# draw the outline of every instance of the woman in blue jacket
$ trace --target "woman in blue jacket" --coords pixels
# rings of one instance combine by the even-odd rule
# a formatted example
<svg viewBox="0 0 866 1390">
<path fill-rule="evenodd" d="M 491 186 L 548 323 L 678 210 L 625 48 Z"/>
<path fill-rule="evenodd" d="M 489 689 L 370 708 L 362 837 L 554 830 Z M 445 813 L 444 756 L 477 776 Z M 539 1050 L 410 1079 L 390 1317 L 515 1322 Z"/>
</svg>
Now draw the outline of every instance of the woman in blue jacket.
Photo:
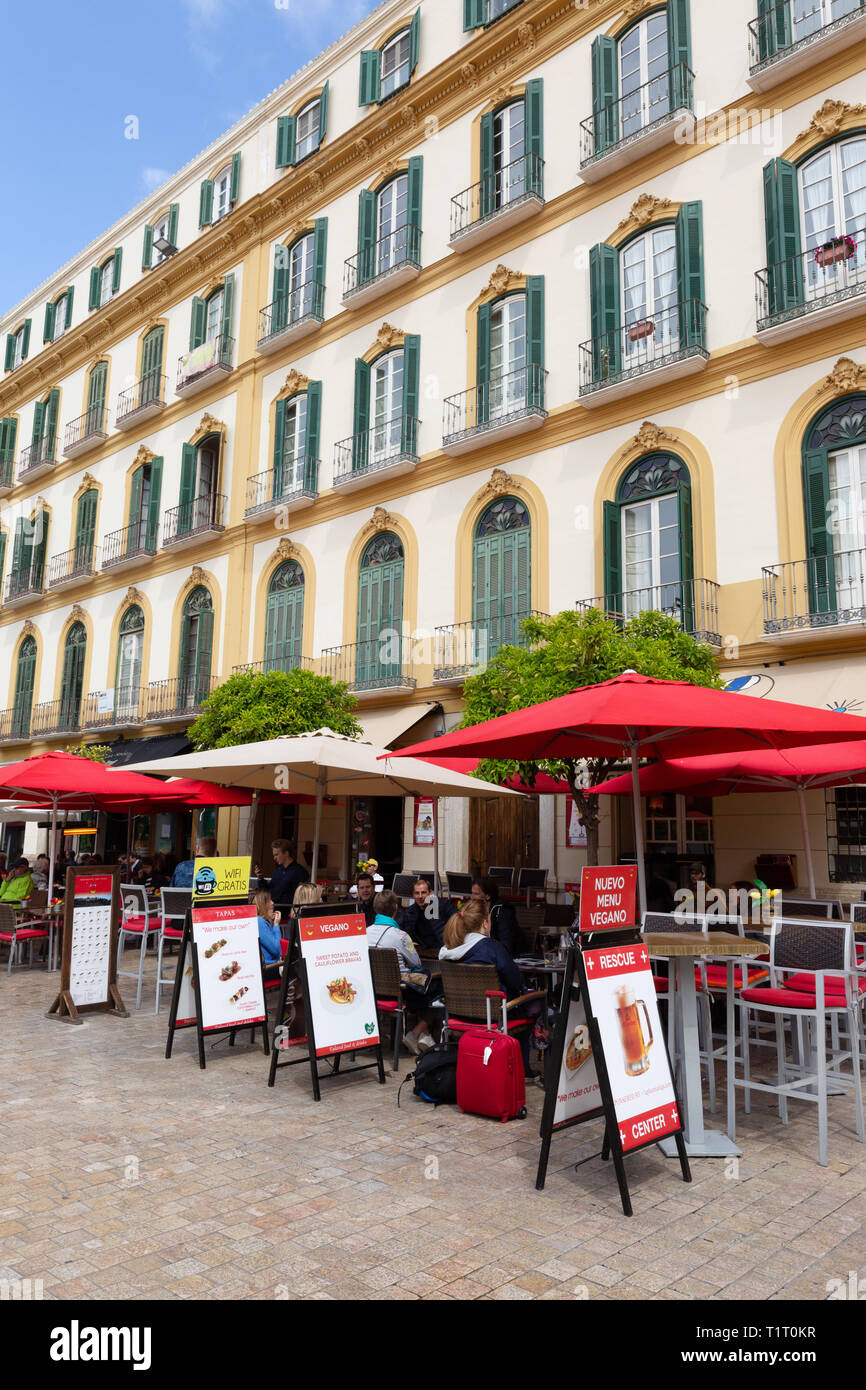
<svg viewBox="0 0 866 1390">
<path fill-rule="evenodd" d="M 461 911 L 454 914 L 445 926 L 443 946 L 439 953 L 440 960 L 452 960 L 467 964 L 493 964 L 496 968 L 500 984 L 508 999 L 515 999 L 525 993 L 523 976 L 505 947 L 498 941 L 490 937 L 491 922 L 481 901 L 470 899 Z M 519 1037 L 526 1075 L 534 1075 L 529 1066 L 529 1042 L 531 1029 L 523 1029 Z"/>
</svg>

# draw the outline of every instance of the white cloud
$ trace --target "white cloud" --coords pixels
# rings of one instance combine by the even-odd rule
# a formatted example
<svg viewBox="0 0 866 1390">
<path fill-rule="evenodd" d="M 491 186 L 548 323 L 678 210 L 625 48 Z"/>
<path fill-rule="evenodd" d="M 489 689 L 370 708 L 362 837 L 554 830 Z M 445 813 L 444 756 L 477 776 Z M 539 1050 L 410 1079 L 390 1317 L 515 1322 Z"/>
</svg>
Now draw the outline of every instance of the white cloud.
<svg viewBox="0 0 866 1390">
<path fill-rule="evenodd" d="M 153 191 L 167 180 L 170 176 L 170 171 L 161 168 L 153 167 L 145 167 L 142 171 L 141 176 L 143 185 L 148 192 Z"/>
</svg>

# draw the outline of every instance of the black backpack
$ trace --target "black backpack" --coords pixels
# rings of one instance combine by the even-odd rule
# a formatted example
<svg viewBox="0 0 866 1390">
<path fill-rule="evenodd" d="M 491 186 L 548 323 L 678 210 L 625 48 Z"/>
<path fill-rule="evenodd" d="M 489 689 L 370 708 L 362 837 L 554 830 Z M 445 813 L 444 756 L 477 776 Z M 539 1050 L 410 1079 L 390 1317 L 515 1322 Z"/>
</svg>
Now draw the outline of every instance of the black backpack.
<svg viewBox="0 0 866 1390">
<path fill-rule="evenodd" d="M 414 1071 L 407 1076 L 404 1081 L 414 1080 L 413 1094 L 425 1101 L 435 1104 L 457 1104 L 457 1067 L 458 1049 L 456 1045 L 444 1045 L 440 1044 L 424 1053 L 418 1060 Z"/>
</svg>

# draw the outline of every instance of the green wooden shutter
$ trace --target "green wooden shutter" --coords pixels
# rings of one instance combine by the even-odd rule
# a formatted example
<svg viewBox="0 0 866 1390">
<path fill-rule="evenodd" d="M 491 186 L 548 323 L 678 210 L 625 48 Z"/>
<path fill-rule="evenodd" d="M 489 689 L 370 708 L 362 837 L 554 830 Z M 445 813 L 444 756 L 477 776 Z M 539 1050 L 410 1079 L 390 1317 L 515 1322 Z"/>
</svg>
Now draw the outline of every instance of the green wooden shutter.
<svg viewBox="0 0 866 1390">
<path fill-rule="evenodd" d="M 594 153 L 598 155 L 618 141 L 620 124 L 618 101 L 618 46 L 617 39 L 601 34 L 593 42 L 591 52 L 594 128 Z"/>
<path fill-rule="evenodd" d="M 326 268 L 328 218 L 317 218 L 314 223 L 313 264 L 313 272 L 314 280 L 312 302 L 312 313 L 323 318 L 324 295 Z"/>
<path fill-rule="evenodd" d="M 267 602 L 265 648 L 265 669 L 289 671 L 295 668 L 302 654 L 304 584 L 298 584 L 286 589 L 282 589 L 269 593 Z"/>
<path fill-rule="evenodd" d="M 528 615 L 530 603 L 530 532 L 528 528 L 505 533 L 499 537 L 499 561 L 501 574 L 498 631 L 498 645 L 515 643 L 519 637 L 521 621 Z"/>
<path fill-rule="evenodd" d="M 200 193 L 200 202 L 199 225 L 201 229 L 213 222 L 214 183 L 213 179 L 206 179 L 201 182 Z"/>
<path fill-rule="evenodd" d="M 209 690 L 213 653 L 214 615 L 212 608 L 202 608 L 199 612 L 198 635 L 196 654 L 195 689 L 195 701 L 198 705 L 208 695 Z"/>
<path fill-rule="evenodd" d="M 329 82 L 326 81 L 322 90 L 319 101 L 319 121 L 318 144 L 321 145 L 324 141 L 326 135 L 328 114 L 329 96 Z"/>
<path fill-rule="evenodd" d="M 621 340 L 619 328 L 620 304 L 620 266 L 618 249 L 601 242 L 590 249 L 591 332 L 594 381 L 598 382 L 612 378 L 620 372 Z"/>
<path fill-rule="evenodd" d="M 677 490 L 680 567 L 680 575 L 682 583 L 682 620 L 685 630 L 692 633 L 695 627 L 695 610 L 693 586 L 694 574 L 692 503 L 690 482 L 681 482 Z"/>
<path fill-rule="evenodd" d="M 177 530 L 178 534 L 184 534 L 191 530 L 196 479 L 196 451 L 193 445 L 184 442 L 182 446 L 182 459 Z"/>
<path fill-rule="evenodd" d="M 287 399 L 281 398 L 276 402 L 273 459 L 274 480 L 273 497 L 281 497 L 283 492 L 284 478 L 284 460 Z"/>
<path fill-rule="evenodd" d="M 142 367 L 143 378 L 152 379 L 154 391 L 158 386 L 158 379 L 162 374 L 164 334 L 164 326 L 158 326 L 149 333 L 143 344 Z"/>
<path fill-rule="evenodd" d="M 372 190 L 364 189 L 359 194 L 358 248 L 358 266 L 357 277 L 359 286 L 369 280 L 375 272 L 376 253 L 377 196 Z"/>
<path fill-rule="evenodd" d="M 142 506 L 144 475 L 148 464 L 142 464 L 133 474 L 131 481 L 130 503 L 128 517 L 128 526 L 130 530 L 130 535 L 124 553 L 130 549 L 136 549 L 140 543 L 140 530 L 142 523 Z"/>
<path fill-rule="evenodd" d="M 5 358 L 5 371 L 12 371 L 14 366 L 15 344 L 15 334 L 11 333 L 6 335 Z"/>
<path fill-rule="evenodd" d="M 463 28 L 464 32 L 484 26 L 486 17 L 486 0 L 463 0 Z"/>
<path fill-rule="evenodd" d="M 23 571 L 25 564 L 25 550 L 26 544 L 25 519 L 20 517 L 16 519 L 13 546 L 12 573 L 17 574 Z"/>
<path fill-rule="evenodd" d="M 681 204 L 676 221 L 677 245 L 677 272 L 681 346 L 705 346 L 705 327 L 703 306 L 705 302 L 703 259 L 702 205 L 700 201 Z"/>
<path fill-rule="evenodd" d="M 691 87 L 687 70 L 691 67 L 690 0 L 668 0 L 668 45 L 669 65 L 672 73 L 671 108 L 690 107 Z"/>
<path fill-rule="evenodd" d="M 153 458 L 150 462 L 150 485 L 148 505 L 146 543 L 148 549 L 156 549 L 159 521 L 163 464 L 162 456 Z"/>
<path fill-rule="evenodd" d="M 43 342 L 46 343 L 53 341 L 56 317 L 56 303 L 47 303 L 45 307 L 45 311 L 43 333 Z"/>
<path fill-rule="evenodd" d="M 233 303 L 235 279 L 234 273 L 230 272 L 225 275 L 223 285 L 223 298 L 221 324 L 221 333 L 226 338 L 231 338 L 232 334 L 233 314 Z"/>
<path fill-rule="evenodd" d="M 35 587 L 41 588 L 43 582 L 49 523 L 49 513 L 43 509 L 37 524 L 38 535 L 35 539 L 35 543 L 31 539 L 32 553 L 32 563 L 35 582 Z"/>
<path fill-rule="evenodd" d="M 419 406 L 419 386 L 420 336 L 407 334 L 404 338 L 403 347 L 402 419 L 401 430 L 401 447 L 404 453 L 417 454 L 417 437 Z"/>
<path fill-rule="evenodd" d="M 179 214 L 179 203 L 172 203 L 169 209 L 168 232 L 168 240 L 173 246 L 177 246 Z"/>
<path fill-rule="evenodd" d="M 92 559 L 96 528 L 97 489 L 89 489 L 79 500 L 76 518 L 76 526 L 74 547 L 78 554 L 76 558 L 81 563 L 89 563 Z"/>
<path fill-rule="evenodd" d="M 14 417 L 6 417 L 0 423 L 0 463 L 14 462 L 16 449 L 18 420 Z"/>
<path fill-rule="evenodd" d="M 19 649 L 17 665 L 13 712 L 13 721 L 12 734 L 18 736 L 27 735 L 29 731 L 35 682 L 35 672 L 37 652 L 35 641 L 31 638 L 25 638 Z"/>
<path fill-rule="evenodd" d="M 89 310 L 97 310 L 100 306 L 101 284 L 101 271 L 99 266 L 92 266 L 90 273 L 89 296 Z"/>
<path fill-rule="evenodd" d="M 294 163 L 295 155 L 295 117 L 291 115 L 278 116 L 277 125 L 276 160 L 276 168 L 285 168 L 290 166 Z"/>
<path fill-rule="evenodd" d="M 481 304 L 478 309 L 476 335 L 476 403 L 475 420 L 467 419 L 467 426 L 486 422 L 489 417 L 490 347 L 491 331 L 490 326 L 491 308 L 490 304 Z"/>
<path fill-rule="evenodd" d="M 480 128 L 480 161 L 481 179 L 479 203 L 480 217 L 488 216 L 496 205 L 496 174 L 494 160 L 494 113 L 488 112 L 482 116 Z"/>
<path fill-rule="evenodd" d="M 380 55 L 378 50 L 361 51 L 360 61 L 359 105 L 370 105 L 378 102 L 380 93 Z"/>
<path fill-rule="evenodd" d="M 74 297 L 74 286 L 70 286 L 66 292 L 66 311 L 65 322 L 67 330 L 71 326 L 72 320 Z"/>
<path fill-rule="evenodd" d="M 305 487 L 313 491 L 317 491 L 318 481 L 318 468 L 320 437 L 322 383 L 318 381 L 310 381 L 307 390 L 306 446 L 305 469 Z"/>
<path fill-rule="evenodd" d="M 360 358 L 355 360 L 354 407 L 352 459 L 353 470 L 362 470 L 367 466 L 369 441 L 370 393 L 370 368 L 366 361 Z"/>
<path fill-rule="evenodd" d="M 7 535 L 5 531 L 0 531 L 0 589 L 2 589 L 2 584 L 4 575 L 5 559 L 5 553 L 7 541 Z"/>
<path fill-rule="evenodd" d="M 286 246 L 279 244 L 274 247 L 273 291 L 270 332 L 275 333 L 286 327 L 289 320 L 288 269 L 289 252 Z"/>
<path fill-rule="evenodd" d="M 57 431 L 60 391 L 55 387 L 49 392 L 45 406 L 44 425 L 43 437 L 45 442 L 43 457 L 54 459 Z"/>
<path fill-rule="evenodd" d="M 423 156 L 413 156 L 408 160 L 407 183 L 407 206 L 408 234 L 407 259 L 420 263 L 420 248 L 422 220 Z"/>
<path fill-rule="evenodd" d="M 38 447 L 39 443 L 43 437 L 45 418 L 45 411 L 46 407 L 45 402 L 37 401 L 34 404 L 34 412 L 32 426 L 31 443 L 34 447 Z"/>
<path fill-rule="evenodd" d="M 782 0 L 758 0 L 759 42 L 759 55 L 761 60 L 765 61 L 791 46 L 792 40 L 790 12 L 790 6 Z"/>
<path fill-rule="evenodd" d="M 543 159 L 543 79 L 533 79 L 526 83 L 524 99 L 525 143 L 527 154 L 537 156 L 538 160 Z"/>
<path fill-rule="evenodd" d="M 604 591 L 603 610 L 619 615 L 622 610 L 621 516 L 621 508 L 619 504 L 604 500 L 603 507 L 604 581 Z"/>
<path fill-rule="evenodd" d="M 87 433 L 103 429 L 107 381 L 107 363 L 101 362 L 95 365 L 91 372 L 88 384 Z"/>
<path fill-rule="evenodd" d="M 29 318 L 24 321 L 22 332 L 22 360 L 26 360 L 29 352 L 31 329 L 31 321 Z"/>
<path fill-rule="evenodd" d="M 832 537 L 828 527 L 830 498 L 829 493 L 829 480 L 826 453 L 822 450 L 804 452 L 803 469 L 808 559 L 807 564 L 810 610 L 811 615 L 836 613 L 835 567 Z"/>
<path fill-rule="evenodd" d="M 798 183 L 796 165 L 786 160 L 779 158 L 770 161 L 763 170 L 767 253 L 768 309 L 771 316 L 802 304 L 804 296 L 804 269 L 801 246 Z"/>
<path fill-rule="evenodd" d="M 412 16 L 409 29 L 409 70 L 410 76 L 416 69 L 419 57 L 420 45 L 420 22 L 421 16 L 419 7 Z"/>
<path fill-rule="evenodd" d="M 122 259 L 122 247 L 117 247 L 114 252 L 113 259 L 112 282 L 112 294 L 117 294 L 120 288 Z"/>
<path fill-rule="evenodd" d="M 70 630 L 65 643 L 60 696 L 60 711 L 61 727 L 68 728 L 77 727 L 80 713 L 80 704 L 83 687 L 84 665 L 86 653 L 86 641 L 78 642 L 73 640 L 80 628 L 80 624 L 76 624 Z"/>
<path fill-rule="evenodd" d="M 189 344 L 191 351 L 205 342 L 207 314 L 207 304 L 205 300 L 197 295 L 192 298 L 191 311 L 190 339 Z"/>
<path fill-rule="evenodd" d="M 545 396 L 545 305 L 543 276 L 529 276 L 526 282 L 526 357 L 528 372 L 526 399 L 530 405 L 544 408 Z"/>
<path fill-rule="evenodd" d="M 235 152 L 232 156 L 230 178 L 229 198 L 230 204 L 234 205 L 238 201 L 241 159 L 241 152 Z"/>
<path fill-rule="evenodd" d="M 147 270 L 152 268 L 153 247 L 154 237 L 154 226 L 147 223 L 144 227 L 143 238 L 142 261 L 142 270 Z"/>
</svg>

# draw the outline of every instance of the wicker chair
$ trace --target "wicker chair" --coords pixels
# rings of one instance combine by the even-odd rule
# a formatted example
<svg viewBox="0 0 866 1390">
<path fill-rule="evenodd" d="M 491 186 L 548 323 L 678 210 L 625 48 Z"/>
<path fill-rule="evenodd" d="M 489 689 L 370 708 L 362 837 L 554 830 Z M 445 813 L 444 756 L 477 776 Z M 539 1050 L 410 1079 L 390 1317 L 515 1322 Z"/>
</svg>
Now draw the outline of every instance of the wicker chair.
<svg viewBox="0 0 866 1390">
<path fill-rule="evenodd" d="M 487 1024 L 487 997 L 490 992 L 501 994 L 501 986 L 495 965 L 473 964 L 443 960 L 441 966 L 447 1019 L 442 1033 L 458 1033 L 475 1026 Z M 527 1003 L 547 997 L 545 990 L 534 990 L 507 1002 L 506 1011 L 509 1031 L 515 1033 L 534 1028 L 534 1020 L 515 1016 Z"/>
<path fill-rule="evenodd" d="M 9 954 L 7 973 L 11 974 L 12 967 L 16 954 L 25 942 L 29 943 L 29 964 L 32 969 L 33 962 L 33 940 L 47 939 L 49 935 L 48 929 L 44 924 L 36 923 L 29 925 L 25 922 L 19 924 L 13 907 L 8 904 L 0 904 L 0 944 L 8 944 Z"/>
<path fill-rule="evenodd" d="M 399 1069 L 399 1050 L 406 1028 L 406 1013 L 397 951 L 393 949 L 370 947 L 369 956 L 377 1011 L 392 1019 L 393 1043 L 392 1070 L 396 1073 Z"/>
<path fill-rule="evenodd" d="M 515 913 L 521 938 L 521 953 L 531 954 L 535 951 L 540 930 L 544 924 L 545 912 L 545 905 L 538 905 L 529 907 L 515 904 Z"/>
</svg>

